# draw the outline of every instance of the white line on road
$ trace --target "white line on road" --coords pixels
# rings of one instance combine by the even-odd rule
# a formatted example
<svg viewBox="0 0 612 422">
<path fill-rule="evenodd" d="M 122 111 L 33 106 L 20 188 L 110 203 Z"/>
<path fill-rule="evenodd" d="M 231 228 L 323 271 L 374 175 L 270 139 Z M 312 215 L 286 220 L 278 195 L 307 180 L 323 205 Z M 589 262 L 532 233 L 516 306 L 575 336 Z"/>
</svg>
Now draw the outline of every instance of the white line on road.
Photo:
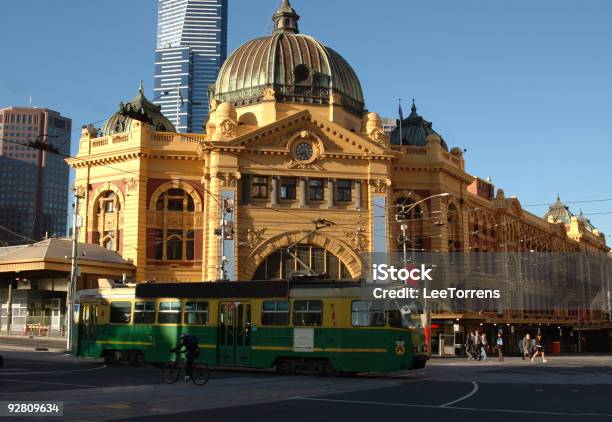
<svg viewBox="0 0 612 422">
<path fill-rule="evenodd" d="M 10 373 L 4 374 L 0 373 L 0 380 L 5 375 L 30 375 L 53 374 L 60 374 L 78 372 L 82 372 L 98 370 L 106 368 L 106 364 L 102 366 L 93 368 L 81 369 L 70 370 L 56 371 L 36 371 L 28 372 L 14 373 Z"/>
<path fill-rule="evenodd" d="M 96 386 L 89 385 L 73 384 L 63 383 L 51 382 L 35 381 L 31 381 L 12 379 L 6 379 L 2 378 L 1 381 L 17 382 L 26 383 L 40 384 L 51 385 L 56 385 L 73 387 L 84 388 L 96 388 Z"/>
<path fill-rule="evenodd" d="M 447 403 L 441 405 L 438 407 L 447 407 L 451 405 L 462 401 L 474 395 L 478 390 L 478 385 L 476 382 L 472 381 L 473 388 L 471 392 L 457 399 Z"/>
<path fill-rule="evenodd" d="M 455 410 L 486 412 L 509 413 L 532 414 L 547 415 L 570 416 L 593 416 L 612 417 L 612 414 L 596 413 L 577 413 L 559 412 L 539 411 L 525 410 L 503 409 L 482 408 L 464 407 L 444 407 L 433 405 L 411 404 L 397 403 L 349 400 L 335 399 L 330 399 L 311 397 L 296 396 L 296 397 L 291 398 L 295 400 L 303 400 L 340 403 L 355 404 L 377 405 L 403 407 L 426 408 L 432 409 Z"/>
</svg>

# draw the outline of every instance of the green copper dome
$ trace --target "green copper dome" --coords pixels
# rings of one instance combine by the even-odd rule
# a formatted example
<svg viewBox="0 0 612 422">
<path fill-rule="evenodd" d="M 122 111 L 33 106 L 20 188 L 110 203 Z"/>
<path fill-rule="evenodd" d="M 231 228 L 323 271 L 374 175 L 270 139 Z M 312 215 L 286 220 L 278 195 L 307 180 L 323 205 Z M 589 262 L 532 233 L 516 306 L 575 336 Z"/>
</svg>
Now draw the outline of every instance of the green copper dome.
<svg viewBox="0 0 612 422">
<path fill-rule="evenodd" d="M 121 102 L 118 111 L 107 120 L 102 128 L 102 136 L 110 135 L 129 131 L 134 120 L 149 124 L 154 131 L 171 132 L 176 132 L 173 125 L 161 112 L 161 106 L 157 106 L 146 99 L 141 81 L 139 87 L 138 93 L 130 102 L 126 103 Z"/>
<path fill-rule="evenodd" d="M 330 48 L 325 46 L 313 37 L 299 33 L 298 23 L 299 17 L 289 3 L 285 0 L 273 16 L 275 24 L 272 35 L 256 39 L 246 43 L 233 52 L 223 65 L 210 96 L 218 102 L 229 102 L 237 106 L 261 102 L 265 94 L 272 95 L 272 90 L 277 101 L 307 104 L 329 104 L 332 98 L 348 110 L 361 117 L 364 110 L 364 100 L 360 81 L 352 68 L 342 56 Z"/>
</svg>

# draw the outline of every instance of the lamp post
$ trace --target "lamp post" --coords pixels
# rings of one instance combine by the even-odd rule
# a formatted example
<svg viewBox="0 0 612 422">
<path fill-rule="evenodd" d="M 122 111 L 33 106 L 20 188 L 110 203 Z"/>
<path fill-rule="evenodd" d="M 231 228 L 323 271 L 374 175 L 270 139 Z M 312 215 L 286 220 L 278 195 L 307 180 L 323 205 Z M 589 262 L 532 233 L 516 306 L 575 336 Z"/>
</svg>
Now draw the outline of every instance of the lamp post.
<svg viewBox="0 0 612 422">
<path fill-rule="evenodd" d="M 430 343 L 431 337 L 429 312 L 427 308 L 427 299 L 426 296 L 423 300 L 423 313 L 425 316 L 424 330 L 426 343 L 428 352 L 430 351 Z M 406 221 L 409 219 L 401 218 L 399 212 L 396 216 L 397 221 L 400 223 L 400 228 L 402 232 L 403 260 L 406 267 L 407 263 L 407 252 L 406 243 L 408 240 L 406 236 L 406 231 L 408 227 Z M 429 196 L 414 203 L 407 207 L 402 206 L 402 215 L 404 216 L 411 211 L 418 205 L 428 200 L 438 197 L 445 197 L 450 195 L 445 192 Z M 426 283 L 425 279 L 422 283 Z"/>
</svg>

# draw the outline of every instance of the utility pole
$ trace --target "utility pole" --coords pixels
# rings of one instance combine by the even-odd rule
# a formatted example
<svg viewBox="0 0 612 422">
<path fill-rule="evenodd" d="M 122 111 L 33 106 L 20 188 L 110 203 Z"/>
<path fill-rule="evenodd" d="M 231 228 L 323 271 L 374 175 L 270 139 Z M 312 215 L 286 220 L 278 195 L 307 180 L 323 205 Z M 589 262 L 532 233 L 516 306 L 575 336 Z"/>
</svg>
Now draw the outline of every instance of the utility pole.
<svg viewBox="0 0 612 422">
<path fill-rule="evenodd" d="M 78 229 L 79 223 L 78 219 L 79 205 L 79 200 L 82 198 L 75 189 L 74 191 L 73 208 L 72 241 L 71 269 L 70 280 L 67 291 L 66 316 L 67 348 L 69 351 L 73 351 L 74 346 L 72 341 L 73 329 L 73 322 L 74 302 L 76 294 L 76 287 L 78 272 Z"/>
<path fill-rule="evenodd" d="M 7 335 L 10 335 L 11 330 L 12 316 L 13 291 L 12 286 L 12 282 L 10 282 L 8 286 L 8 290 L 7 309 Z"/>
</svg>

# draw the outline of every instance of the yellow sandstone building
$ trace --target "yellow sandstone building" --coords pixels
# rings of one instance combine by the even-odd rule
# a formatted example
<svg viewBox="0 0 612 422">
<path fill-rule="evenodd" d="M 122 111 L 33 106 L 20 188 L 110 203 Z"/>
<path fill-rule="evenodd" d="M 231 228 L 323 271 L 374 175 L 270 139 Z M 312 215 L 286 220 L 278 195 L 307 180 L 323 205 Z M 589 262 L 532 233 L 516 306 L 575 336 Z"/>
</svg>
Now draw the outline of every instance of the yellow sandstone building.
<svg viewBox="0 0 612 422">
<path fill-rule="evenodd" d="M 302 267 L 296 257 L 317 272 L 324 272 L 332 278 L 354 279 L 361 276 L 361 252 L 387 252 L 402 249 L 397 240 L 400 230 L 395 214 L 404 209 L 410 250 L 440 251 L 501 252 L 511 251 L 608 252 L 604 237 L 582 216 L 575 216 L 560 202 L 554 204 L 545 219 L 524 210 L 518 199 L 493 188 L 491 183 L 466 173 L 462 148 L 450 148 L 413 106 L 411 113 L 391 135 L 384 132 L 379 114 L 366 110 L 361 84 L 354 70 L 340 54 L 298 29 L 299 17 L 286 0 L 273 16 L 275 27 L 272 34 L 245 43 L 227 59 L 210 91 L 210 115 L 205 134 L 176 134 L 172 125 L 144 95 L 142 85 L 134 99 L 124 105 L 98 130 L 92 127 L 83 128 L 78 155 L 67 162 L 76 169 L 75 187 L 82 198 L 79 210 L 82 220 L 79 241 L 95 243 L 116 251 L 136 266 L 136 281 L 187 282 L 219 279 L 220 256 L 226 256 L 225 271 L 230 280 L 280 279 Z M 219 235 L 224 206 L 227 238 L 221 243 Z M 294 254 L 284 252 L 290 246 Z"/>
</svg>

